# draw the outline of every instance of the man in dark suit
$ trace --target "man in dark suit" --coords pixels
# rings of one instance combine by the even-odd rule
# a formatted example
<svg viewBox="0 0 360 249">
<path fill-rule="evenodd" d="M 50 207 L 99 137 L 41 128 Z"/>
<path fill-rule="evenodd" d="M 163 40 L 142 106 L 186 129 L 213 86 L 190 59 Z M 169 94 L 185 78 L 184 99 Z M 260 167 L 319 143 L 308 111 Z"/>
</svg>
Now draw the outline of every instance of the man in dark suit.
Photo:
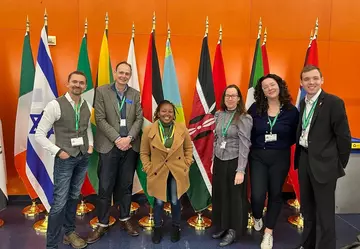
<svg viewBox="0 0 360 249">
<path fill-rule="evenodd" d="M 94 145 L 95 149 L 99 152 L 99 167 L 98 171 L 99 183 L 98 202 L 96 208 L 99 221 L 97 228 L 89 234 L 87 243 L 93 243 L 100 239 L 108 230 L 109 216 L 109 211 L 112 195 L 114 195 L 115 204 L 119 204 L 120 210 L 120 225 L 129 235 L 134 236 L 140 235 L 137 228 L 130 220 L 130 209 L 133 179 L 139 155 L 140 143 L 140 139 L 139 135 L 143 122 L 143 115 L 140 100 L 140 93 L 136 90 L 127 84 L 131 76 L 131 65 L 124 61 L 118 64 L 114 74 L 115 78 L 115 82 L 111 84 L 101 86 L 96 89 L 94 105 L 95 113 L 95 117 L 97 128 Z"/>
<path fill-rule="evenodd" d="M 295 169 L 299 169 L 298 173 L 299 177 L 301 211 L 304 218 L 304 228 L 301 241 L 301 246 L 296 248 L 315 249 L 317 239 L 318 241 L 317 249 L 336 249 L 335 220 L 335 191 L 337 179 L 345 175 L 344 170 L 348 162 L 351 150 L 351 137 L 345 107 L 343 100 L 336 96 L 325 92 L 321 88 L 324 80 L 320 68 L 310 65 L 304 67 L 300 75 L 301 81 L 301 85 L 306 92 L 306 97 L 300 102 L 300 120 L 297 131 L 297 144 L 295 156 Z M 316 235 L 317 219 L 319 222 L 320 230 L 320 234 Z"/>
</svg>

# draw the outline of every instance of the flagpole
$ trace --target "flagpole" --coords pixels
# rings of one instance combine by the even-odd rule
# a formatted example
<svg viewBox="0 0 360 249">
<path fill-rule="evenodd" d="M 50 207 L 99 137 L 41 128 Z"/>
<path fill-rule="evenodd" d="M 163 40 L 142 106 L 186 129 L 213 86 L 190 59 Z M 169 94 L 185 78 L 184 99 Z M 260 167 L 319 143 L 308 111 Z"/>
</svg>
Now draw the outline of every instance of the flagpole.
<svg viewBox="0 0 360 249">
<path fill-rule="evenodd" d="M 80 216 L 84 216 L 85 214 L 90 212 L 94 210 L 95 208 L 95 206 L 93 204 L 89 203 L 85 203 L 85 200 L 84 195 L 81 194 L 81 203 L 77 205 L 76 215 Z M 84 27 L 84 33 L 85 37 L 87 36 L 88 26 L 88 22 L 86 17 Z"/>
<path fill-rule="evenodd" d="M 138 221 L 138 224 L 146 230 L 152 230 L 155 225 L 154 223 L 153 212 L 153 206 L 152 208 L 150 204 L 149 211 L 149 216 L 145 216 Z M 155 11 L 153 12 L 152 25 L 152 29 L 151 31 L 152 33 L 155 32 L 156 24 L 156 18 Z"/>
<path fill-rule="evenodd" d="M 33 227 L 37 233 L 46 233 L 48 225 L 48 213 L 45 209 L 45 218 L 36 222 L 33 226 Z M 46 32 L 47 36 L 48 35 L 48 31 L 47 27 L 48 23 L 48 17 L 47 12 L 45 7 L 44 18 L 44 24 Z M 34 205 L 34 202 L 33 203 Z"/>
<path fill-rule="evenodd" d="M 27 217 L 31 217 L 31 218 L 36 216 L 37 214 L 42 213 L 45 209 L 43 205 L 41 204 L 36 204 L 36 198 L 32 199 L 32 204 L 28 206 L 25 207 L 22 211 L 23 214 Z M 30 23 L 29 18 L 27 15 L 26 24 L 26 33 L 29 34 L 30 30 Z"/>
<path fill-rule="evenodd" d="M 195 230 L 201 231 L 211 226 L 212 222 L 212 220 L 206 217 L 203 217 L 202 213 L 203 209 L 202 211 L 196 212 L 196 216 L 193 216 L 188 219 L 187 222 L 190 226 L 194 227 Z M 208 35 L 209 25 L 208 16 L 206 17 L 205 30 L 205 36 L 203 37 L 207 37 Z"/>
</svg>

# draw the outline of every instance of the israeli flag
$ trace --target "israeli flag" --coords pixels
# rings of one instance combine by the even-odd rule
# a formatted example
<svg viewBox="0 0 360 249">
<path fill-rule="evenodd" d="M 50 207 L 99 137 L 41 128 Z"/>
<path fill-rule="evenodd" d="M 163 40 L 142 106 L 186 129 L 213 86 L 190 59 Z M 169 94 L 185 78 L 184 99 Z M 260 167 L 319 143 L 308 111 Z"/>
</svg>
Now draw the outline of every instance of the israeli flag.
<svg viewBox="0 0 360 249">
<path fill-rule="evenodd" d="M 35 134 L 37 126 L 41 119 L 45 106 L 51 101 L 57 98 L 58 96 L 53 66 L 47 39 L 47 26 L 44 26 L 41 32 L 41 37 L 38 51 L 37 64 L 36 62 L 34 85 L 31 106 L 28 130 L 27 150 L 26 159 L 26 173 L 29 180 L 47 211 L 49 211 L 53 200 L 53 179 L 54 157 L 47 151 L 40 146 L 35 140 Z M 55 142 L 55 138 L 53 130 L 52 128 L 47 135 L 51 142 Z"/>
</svg>

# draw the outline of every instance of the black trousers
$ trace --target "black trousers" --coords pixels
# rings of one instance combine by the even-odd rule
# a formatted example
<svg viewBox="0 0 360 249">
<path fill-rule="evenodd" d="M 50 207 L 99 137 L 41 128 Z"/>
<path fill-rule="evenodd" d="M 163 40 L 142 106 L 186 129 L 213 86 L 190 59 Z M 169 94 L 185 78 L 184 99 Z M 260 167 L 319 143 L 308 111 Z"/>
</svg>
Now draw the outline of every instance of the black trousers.
<svg viewBox="0 0 360 249">
<path fill-rule="evenodd" d="M 223 161 L 216 157 L 214 159 L 212 198 L 212 212 L 213 224 L 218 231 L 223 230 L 232 229 L 236 230 L 237 234 L 242 234 L 246 231 L 247 223 L 248 205 L 246 187 L 247 187 L 246 176 L 244 178 L 244 182 L 238 185 L 234 185 L 234 181 L 239 158 Z"/>
<path fill-rule="evenodd" d="M 99 188 L 97 210 L 97 214 L 100 224 L 107 225 L 109 222 L 109 209 L 111 205 L 111 198 L 113 196 L 115 206 L 119 205 L 120 209 L 120 219 L 128 219 L 130 216 L 130 211 L 132 191 L 134 173 L 136 168 L 139 154 L 130 148 L 128 151 L 121 151 L 115 146 L 106 154 L 99 153 L 99 166 L 98 170 L 99 184 Z"/>
<path fill-rule="evenodd" d="M 304 228 L 301 241 L 305 249 L 315 249 L 316 245 L 316 240 L 318 240 L 318 249 L 336 249 L 335 217 L 335 191 L 337 179 L 331 181 L 326 183 L 320 183 L 316 181 L 311 171 L 309 163 L 309 157 L 307 152 L 305 149 L 301 149 L 299 161 L 299 172 L 300 196 L 301 210 L 304 220 Z M 320 237 L 317 238 L 317 221 L 319 222 L 320 232 Z"/>
<path fill-rule="evenodd" d="M 266 197 L 266 193 L 268 193 L 268 203 L 265 224 L 265 228 L 274 229 L 277 220 L 283 204 L 282 195 L 282 190 L 290 165 L 290 148 L 283 150 L 274 150 L 252 149 L 249 157 L 251 188 L 251 202 L 252 212 L 255 219 L 260 219 L 263 215 L 263 211 Z"/>
</svg>

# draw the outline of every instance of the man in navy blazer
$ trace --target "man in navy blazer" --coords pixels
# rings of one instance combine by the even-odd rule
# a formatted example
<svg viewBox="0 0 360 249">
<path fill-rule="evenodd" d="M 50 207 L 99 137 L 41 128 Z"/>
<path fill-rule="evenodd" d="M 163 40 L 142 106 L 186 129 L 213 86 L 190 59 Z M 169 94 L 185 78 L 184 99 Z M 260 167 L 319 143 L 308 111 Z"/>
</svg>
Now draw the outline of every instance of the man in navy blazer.
<svg viewBox="0 0 360 249">
<path fill-rule="evenodd" d="M 327 93 L 321 89 L 324 80 L 319 67 L 308 65 L 303 68 L 300 76 L 301 80 L 301 85 L 306 92 L 306 97 L 300 102 L 300 121 L 297 130 L 297 143 L 295 157 L 295 169 L 299 169 L 298 173 L 299 177 L 301 211 L 304 218 L 304 228 L 301 241 L 301 246 L 296 248 L 311 249 L 315 249 L 317 238 L 319 242 L 317 249 L 336 249 L 335 220 L 335 191 L 337 179 L 345 175 L 344 170 L 348 162 L 351 150 L 351 137 L 344 103 L 342 99 L 334 95 Z M 317 234 L 317 222 L 319 220 L 320 234 Z"/>
</svg>

